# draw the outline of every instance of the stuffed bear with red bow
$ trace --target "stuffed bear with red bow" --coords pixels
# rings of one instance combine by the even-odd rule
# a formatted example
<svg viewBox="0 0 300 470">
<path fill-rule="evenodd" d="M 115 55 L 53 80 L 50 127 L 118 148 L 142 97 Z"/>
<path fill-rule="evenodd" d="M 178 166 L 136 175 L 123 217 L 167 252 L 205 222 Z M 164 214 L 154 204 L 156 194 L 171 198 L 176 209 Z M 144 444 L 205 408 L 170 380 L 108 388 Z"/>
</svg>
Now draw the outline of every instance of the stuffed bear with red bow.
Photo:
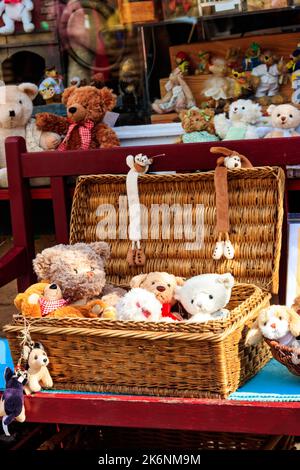
<svg viewBox="0 0 300 470">
<path fill-rule="evenodd" d="M 86 86 L 78 88 L 74 85 L 65 90 L 62 96 L 62 101 L 65 105 L 67 110 L 67 118 L 48 113 L 41 113 L 36 115 L 36 125 L 38 129 L 43 131 L 50 130 L 64 137 L 57 150 L 61 151 L 68 150 L 85 150 L 99 148 L 108 148 L 120 145 L 118 137 L 112 129 L 102 122 L 107 111 L 111 111 L 114 107 L 117 99 L 110 89 L 105 87 L 101 89 L 91 86 Z"/>
</svg>

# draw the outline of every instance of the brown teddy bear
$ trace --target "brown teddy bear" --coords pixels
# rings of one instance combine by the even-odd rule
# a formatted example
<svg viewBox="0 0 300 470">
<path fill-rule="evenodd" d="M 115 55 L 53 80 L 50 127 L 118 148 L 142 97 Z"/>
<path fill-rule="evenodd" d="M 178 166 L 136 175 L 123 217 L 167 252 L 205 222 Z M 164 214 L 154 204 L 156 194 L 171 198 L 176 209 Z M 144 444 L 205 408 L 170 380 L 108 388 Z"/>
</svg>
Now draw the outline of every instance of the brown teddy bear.
<svg viewBox="0 0 300 470">
<path fill-rule="evenodd" d="M 15 304 L 18 310 L 25 316 L 35 317 L 39 318 L 43 316 L 43 302 L 39 299 L 45 299 L 45 293 L 47 301 L 51 300 L 59 301 L 63 299 L 67 301 L 67 305 L 58 306 L 53 310 L 49 311 L 49 303 L 46 303 L 47 316 L 58 318 L 67 317 L 93 317 L 114 318 L 114 308 L 107 308 L 115 305 L 121 295 L 125 294 L 125 290 L 106 285 L 104 265 L 110 254 L 109 244 L 102 242 L 94 242 L 89 244 L 83 243 L 77 243 L 73 245 L 66 245 L 62 244 L 47 248 L 37 255 L 33 262 L 34 269 L 39 279 L 44 281 L 29 287 L 25 293 L 18 295 L 15 300 Z"/>
<path fill-rule="evenodd" d="M 185 132 L 181 137 L 181 141 L 185 143 L 216 141 L 220 140 L 215 136 L 214 119 L 214 110 L 209 108 L 205 109 L 191 108 L 191 109 L 182 111 L 179 115 L 181 122 L 183 128 Z"/>
<path fill-rule="evenodd" d="M 62 101 L 65 105 L 67 109 L 67 118 L 48 113 L 41 113 L 36 115 L 36 125 L 39 130 L 55 132 L 60 135 L 65 135 L 64 139 L 58 147 L 58 151 L 71 150 L 83 150 L 99 148 L 110 148 L 120 145 L 118 137 L 112 129 L 102 122 L 106 112 L 112 110 L 116 103 L 116 98 L 110 89 L 105 87 L 101 89 L 91 86 L 80 87 L 72 86 L 65 90 L 62 96 Z"/>
<path fill-rule="evenodd" d="M 162 309 L 162 317 L 169 317 L 174 320 L 182 320 L 182 317 L 177 313 L 171 312 L 171 308 L 176 302 L 174 295 L 176 286 L 182 286 L 184 283 L 184 279 L 165 272 L 152 272 L 148 274 L 141 274 L 133 277 L 130 283 L 130 288 L 142 288 L 148 291 L 153 293 L 163 306 Z"/>
<path fill-rule="evenodd" d="M 271 50 L 265 50 L 259 55 L 260 64 L 252 69 L 252 75 L 260 79 L 256 88 L 255 97 L 261 105 L 276 104 L 280 104 L 284 102 L 284 97 L 279 92 L 280 83 L 283 72 L 284 65 L 282 60 L 279 61 L 278 59 Z"/>
</svg>

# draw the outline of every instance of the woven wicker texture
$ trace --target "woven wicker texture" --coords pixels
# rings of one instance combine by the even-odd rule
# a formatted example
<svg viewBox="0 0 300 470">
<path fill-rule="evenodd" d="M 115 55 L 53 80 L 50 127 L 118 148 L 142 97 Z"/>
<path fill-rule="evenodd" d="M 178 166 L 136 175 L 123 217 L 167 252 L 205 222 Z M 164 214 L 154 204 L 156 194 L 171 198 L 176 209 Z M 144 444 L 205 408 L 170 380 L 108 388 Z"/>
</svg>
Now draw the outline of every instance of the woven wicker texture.
<svg viewBox="0 0 300 470">
<path fill-rule="evenodd" d="M 286 366 L 291 373 L 295 375 L 300 376 L 300 355 L 293 349 L 287 346 L 282 345 L 275 341 L 270 341 L 272 340 L 265 339 L 266 342 L 270 347 L 273 357 L 282 364 Z"/>
<path fill-rule="evenodd" d="M 246 434 L 222 433 L 213 433 L 194 431 L 168 430 L 156 429 L 148 429 L 105 427 L 73 426 L 61 426 L 60 431 L 49 438 L 39 446 L 38 450 L 58 450 L 62 448 L 66 450 L 74 450 L 79 448 L 83 448 L 87 450 L 112 449 L 183 449 L 212 450 L 292 450 L 295 443 L 294 436 L 273 436 Z"/>
<path fill-rule="evenodd" d="M 215 240 L 215 205 L 214 172 L 189 174 L 145 175 L 139 178 L 140 201 L 148 210 L 148 224 L 147 216 L 143 216 L 142 225 L 153 236 L 143 242 L 147 259 L 145 267 L 129 269 L 126 260 L 129 243 L 125 233 L 124 239 L 119 239 L 119 229 L 127 221 L 126 200 L 123 199 L 119 211 L 119 197 L 126 195 L 125 176 L 113 175 L 85 176 L 80 178 L 75 191 L 72 210 L 70 242 L 90 242 L 104 238 L 99 226 L 107 214 L 98 208 L 102 205 L 107 204 L 115 208 L 116 217 L 111 217 L 105 229 L 108 235 L 107 241 L 111 244 L 111 259 L 106 268 L 109 282 L 120 285 L 127 285 L 132 276 L 141 272 L 164 271 L 187 277 L 208 272 L 231 272 L 239 283 L 249 282 L 265 288 L 274 293 L 278 293 L 278 277 L 283 211 L 284 174 L 281 168 L 262 167 L 251 169 L 241 169 L 228 172 L 230 232 L 230 238 L 235 248 L 235 259 L 215 261 L 211 258 Z M 180 230 L 174 222 L 175 218 L 170 217 L 170 233 L 165 232 L 168 217 L 155 219 L 155 209 L 151 212 L 153 205 L 164 205 L 169 207 L 176 204 L 181 206 L 191 205 L 191 215 L 194 226 L 200 210 L 196 205 L 203 205 L 204 229 L 204 242 L 201 248 L 191 251 L 186 249 L 187 240 L 190 235 L 185 226 L 184 238 L 178 239 Z"/>
<path fill-rule="evenodd" d="M 30 330 L 32 339 L 41 341 L 50 357 L 50 371 L 53 378 L 55 388 L 126 393 L 138 393 L 165 396 L 206 397 L 226 397 L 257 372 L 270 358 L 269 347 L 263 342 L 255 347 L 245 348 L 244 343 L 248 329 L 256 318 L 260 309 L 268 305 L 270 296 L 254 285 L 242 284 L 234 287 L 230 305 L 231 311 L 230 320 L 211 322 L 204 324 L 172 324 L 136 322 L 122 322 L 88 319 L 68 319 L 64 320 L 50 319 L 32 320 Z M 19 343 L 18 336 L 23 327 L 23 318 L 17 317 L 12 325 L 5 326 L 4 330 L 9 340 L 14 360 L 19 357 Z"/>
</svg>

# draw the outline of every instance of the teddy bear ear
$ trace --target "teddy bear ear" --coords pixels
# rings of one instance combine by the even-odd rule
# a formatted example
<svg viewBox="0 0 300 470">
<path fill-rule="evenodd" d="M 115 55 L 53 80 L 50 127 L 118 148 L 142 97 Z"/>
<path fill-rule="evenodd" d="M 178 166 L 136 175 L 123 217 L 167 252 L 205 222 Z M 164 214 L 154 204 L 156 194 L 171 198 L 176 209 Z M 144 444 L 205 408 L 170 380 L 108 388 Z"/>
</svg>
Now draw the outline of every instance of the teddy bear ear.
<svg viewBox="0 0 300 470">
<path fill-rule="evenodd" d="M 263 336 L 260 330 L 258 325 L 258 321 L 256 320 L 253 324 L 251 328 L 248 332 L 246 336 L 245 343 L 246 346 L 253 346 L 257 344 L 262 340 Z"/>
<path fill-rule="evenodd" d="M 66 105 L 69 98 L 74 92 L 74 91 L 78 89 L 78 87 L 76 86 L 72 86 L 65 89 L 62 95 L 62 102 L 65 106 Z"/>
<path fill-rule="evenodd" d="M 105 242 L 92 242 L 94 243 L 90 243 L 89 246 L 96 254 L 102 257 L 102 259 L 106 261 L 109 258 L 110 254 L 110 249 L 109 245 Z"/>
<path fill-rule="evenodd" d="M 181 277 L 175 277 L 177 286 L 183 286 L 185 281 L 185 279 Z"/>
<path fill-rule="evenodd" d="M 116 103 L 116 95 L 111 92 L 113 91 L 106 87 L 104 87 L 98 91 L 104 103 L 107 110 L 108 111 L 110 111 L 115 107 Z"/>
<path fill-rule="evenodd" d="M 296 311 L 295 310 L 291 308 L 287 308 L 287 312 L 288 312 L 290 318 L 289 327 L 292 334 L 296 337 L 300 335 L 300 317 Z"/>
<path fill-rule="evenodd" d="M 33 268 L 39 280 L 44 280 L 48 279 L 49 269 L 53 261 L 54 249 L 52 248 L 48 248 L 39 253 L 33 261 Z"/>
<path fill-rule="evenodd" d="M 38 92 L 38 88 L 35 84 L 29 83 L 23 83 L 19 85 L 18 84 L 18 89 L 22 92 L 24 93 L 33 101 L 36 96 L 37 96 Z"/>
<path fill-rule="evenodd" d="M 135 276 L 131 279 L 130 283 L 130 287 L 133 288 L 135 288 L 140 287 L 140 286 L 144 281 L 147 277 L 147 274 L 142 274 Z"/>
<path fill-rule="evenodd" d="M 276 107 L 276 105 L 272 104 L 267 108 L 267 111 L 268 115 L 271 115 L 274 110 Z"/>
<path fill-rule="evenodd" d="M 234 277 L 229 273 L 224 273 L 226 274 L 219 275 L 218 279 L 217 277 L 217 282 L 224 284 L 224 285 L 226 289 L 230 289 L 233 287 L 234 283 Z"/>
</svg>

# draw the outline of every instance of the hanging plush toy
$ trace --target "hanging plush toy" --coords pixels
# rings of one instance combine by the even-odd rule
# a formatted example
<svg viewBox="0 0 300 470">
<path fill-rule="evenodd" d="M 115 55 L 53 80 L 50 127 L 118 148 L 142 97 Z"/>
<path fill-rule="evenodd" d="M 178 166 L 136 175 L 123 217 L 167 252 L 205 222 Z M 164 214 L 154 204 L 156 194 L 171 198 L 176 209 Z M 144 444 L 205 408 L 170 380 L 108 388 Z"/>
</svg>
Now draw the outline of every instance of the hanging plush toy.
<svg viewBox="0 0 300 470">
<path fill-rule="evenodd" d="M 5 25 L 0 28 L 0 34 L 5 35 L 9 35 L 15 33 L 15 22 L 22 22 L 23 24 L 24 32 L 31 33 L 35 29 L 35 25 L 32 22 L 32 13 L 31 13 L 34 8 L 34 3 L 30 0 L 2 0 L 0 3 L 0 15 L 2 15 L 2 19 Z"/>
<path fill-rule="evenodd" d="M 142 236 L 141 233 L 141 213 L 138 189 L 138 179 L 139 175 L 147 173 L 150 164 L 152 164 L 153 160 L 145 155 L 139 154 L 135 156 L 127 155 L 126 162 L 130 169 L 127 175 L 126 182 L 127 194 L 129 210 L 129 238 L 132 243 L 132 245 L 127 254 L 127 261 L 129 266 L 140 265 L 145 265 L 145 255 L 144 251 L 141 247 L 140 241 Z"/>
<path fill-rule="evenodd" d="M 218 238 L 212 256 L 214 260 L 219 260 L 223 255 L 228 259 L 234 259 L 234 248 L 229 238 L 229 199 L 228 194 L 227 171 L 228 169 L 232 170 L 242 168 L 252 168 L 252 165 L 246 157 L 236 152 L 223 147 L 211 147 L 210 150 L 213 153 L 218 153 L 224 155 L 224 156 L 218 158 L 214 176 L 215 189 L 216 193 L 216 230 Z M 224 237 L 225 241 L 221 239 Z"/>
<path fill-rule="evenodd" d="M 53 382 L 50 374 L 47 368 L 49 364 L 49 360 L 47 355 L 42 344 L 40 343 L 34 343 L 31 347 L 27 345 L 24 346 L 24 358 L 27 362 L 28 371 L 28 382 L 25 386 L 25 390 L 26 394 L 30 394 L 34 392 L 38 392 L 41 391 L 42 387 L 47 388 L 53 387 Z"/>
<path fill-rule="evenodd" d="M 15 373 L 9 368 L 7 367 L 4 374 L 6 386 L 0 401 L 0 415 L 2 418 L 2 425 L 4 432 L 6 436 L 10 436 L 8 429 L 9 424 L 16 420 L 20 422 L 24 422 L 25 420 L 24 396 L 23 392 L 23 388 L 27 381 L 27 372 L 17 368 Z"/>
</svg>

